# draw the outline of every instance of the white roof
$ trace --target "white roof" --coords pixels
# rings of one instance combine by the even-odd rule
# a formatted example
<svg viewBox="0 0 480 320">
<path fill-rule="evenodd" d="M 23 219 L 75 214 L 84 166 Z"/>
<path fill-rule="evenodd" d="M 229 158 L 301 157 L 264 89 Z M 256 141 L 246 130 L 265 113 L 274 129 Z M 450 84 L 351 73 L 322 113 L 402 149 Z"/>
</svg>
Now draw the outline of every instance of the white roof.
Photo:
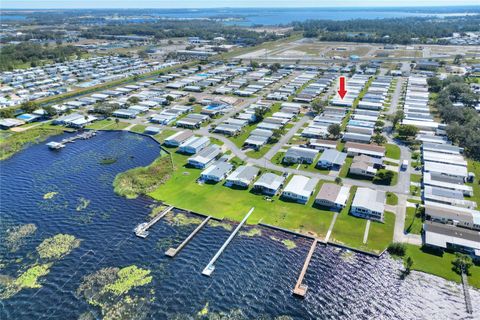
<svg viewBox="0 0 480 320">
<path fill-rule="evenodd" d="M 383 191 L 360 187 L 357 190 L 351 207 L 358 207 L 367 209 L 371 211 L 380 212 L 384 212 L 385 205 L 386 193 Z"/>
<path fill-rule="evenodd" d="M 293 194 L 297 194 L 308 198 L 310 196 L 314 189 L 316 184 L 316 181 L 310 178 L 304 176 L 298 175 L 294 175 L 287 185 L 286 186 L 284 190 L 284 192 L 288 192 Z"/>
</svg>

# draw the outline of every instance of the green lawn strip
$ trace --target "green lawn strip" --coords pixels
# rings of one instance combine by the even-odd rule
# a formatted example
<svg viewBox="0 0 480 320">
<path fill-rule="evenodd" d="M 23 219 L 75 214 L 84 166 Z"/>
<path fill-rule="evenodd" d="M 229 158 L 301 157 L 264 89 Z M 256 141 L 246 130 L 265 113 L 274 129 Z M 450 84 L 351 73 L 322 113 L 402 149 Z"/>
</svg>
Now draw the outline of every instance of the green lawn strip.
<svg viewBox="0 0 480 320">
<path fill-rule="evenodd" d="M 465 199 L 471 200 L 476 202 L 478 207 L 480 207 L 480 185 L 478 182 L 480 178 L 480 162 L 469 159 L 467 159 L 467 166 L 468 172 L 473 172 L 475 175 L 475 181 L 472 183 L 466 183 L 467 185 L 472 187 L 473 189 L 473 197 L 468 197 Z"/>
<path fill-rule="evenodd" d="M 386 150 L 386 157 L 389 158 L 399 160 L 401 152 L 399 146 L 398 146 L 394 144 L 388 144 L 385 146 Z"/>
<path fill-rule="evenodd" d="M 95 130 L 100 129 L 107 126 L 108 126 L 115 122 L 111 119 L 102 119 L 104 120 L 99 120 L 92 123 L 86 126 L 87 129 L 93 129 Z"/>
<path fill-rule="evenodd" d="M 350 167 L 353 161 L 353 157 L 347 157 L 344 164 L 341 169 L 339 173 L 339 177 L 343 178 L 347 177 Z"/>
<path fill-rule="evenodd" d="M 251 158 L 258 159 L 262 158 L 271 148 L 274 145 L 270 144 L 268 144 L 264 146 L 257 151 L 253 150 L 246 152 L 246 155 Z"/>
<path fill-rule="evenodd" d="M 176 169 L 169 180 L 164 184 L 149 194 L 155 199 L 163 201 L 170 205 L 176 206 L 196 212 L 213 216 L 217 218 L 224 218 L 237 221 L 241 220 L 251 207 L 255 207 L 255 210 L 247 223 L 254 224 L 261 222 L 301 232 L 324 236 L 329 226 L 333 213 L 329 211 L 318 210 L 310 205 L 313 200 L 313 195 L 308 205 L 304 205 L 282 201 L 277 196 L 273 197 L 273 201 L 266 201 L 262 195 L 256 195 L 247 190 L 237 190 L 223 186 L 222 183 L 200 185 L 195 182 L 202 170 L 184 167 L 187 157 L 179 154 L 172 154 Z"/>
<path fill-rule="evenodd" d="M 416 208 L 412 207 L 407 207 L 406 209 L 405 228 L 405 232 L 408 233 L 416 234 L 420 234 L 422 230 L 422 222 L 421 217 L 417 216 L 415 213 Z"/>
<path fill-rule="evenodd" d="M 407 248 L 405 258 L 409 256 L 413 259 L 413 265 L 411 269 L 435 275 L 451 281 L 461 282 L 461 277 L 452 270 L 452 262 L 455 258 L 455 254 L 446 252 L 440 253 L 435 250 L 433 250 L 409 244 L 405 244 Z M 474 265 L 470 270 L 471 274 L 468 278 L 469 285 L 476 288 L 480 288 L 480 265 Z"/>
<path fill-rule="evenodd" d="M 360 218 L 355 217 L 349 214 L 350 209 L 357 187 L 353 186 L 350 190 L 350 195 L 345 208 L 341 210 L 338 216 L 333 229 L 331 236 L 330 241 L 341 244 L 365 250 L 369 250 L 363 243 L 363 238 L 367 221 L 366 219 Z"/>
<path fill-rule="evenodd" d="M 397 195 L 391 192 L 387 192 L 387 199 L 386 201 L 388 205 L 397 205 L 398 203 L 398 199 Z"/>
<path fill-rule="evenodd" d="M 386 211 L 384 214 L 384 223 L 373 221 L 371 221 L 368 237 L 367 244 L 368 249 L 378 254 L 382 252 L 392 242 L 395 222 L 395 214 L 391 212 Z"/>
<path fill-rule="evenodd" d="M 422 180 L 422 175 L 420 174 L 411 174 L 410 177 L 410 181 L 413 182 L 420 183 Z"/>
<path fill-rule="evenodd" d="M 129 130 L 136 133 L 144 133 L 146 127 L 147 126 L 138 124 L 136 125 Z"/>
</svg>

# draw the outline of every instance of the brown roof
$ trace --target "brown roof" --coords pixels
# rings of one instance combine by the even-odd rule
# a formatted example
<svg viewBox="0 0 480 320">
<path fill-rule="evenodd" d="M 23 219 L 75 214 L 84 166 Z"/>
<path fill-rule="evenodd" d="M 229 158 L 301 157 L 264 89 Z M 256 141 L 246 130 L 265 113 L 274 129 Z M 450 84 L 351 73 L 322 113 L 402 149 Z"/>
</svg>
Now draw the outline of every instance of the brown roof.
<svg viewBox="0 0 480 320">
<path fill-rule="evenodd" d="M 360 143 L 352 142 L 346 142 L 345 147 L 348 151 L 348 148 L 354 148 L 361 149 L 378 152 L 385 152 L 385 147 L 380 146 L 371 144 Z"/>
<path fill-rule="evenodd" d="M 327 200 L 333 202 L 335 202 L 341 189 L 341 186 L 335 184 L 329 183 L 324 183 L 321 188 L 316 197 L 316 199 L 322 199 Z"/>
</svg>

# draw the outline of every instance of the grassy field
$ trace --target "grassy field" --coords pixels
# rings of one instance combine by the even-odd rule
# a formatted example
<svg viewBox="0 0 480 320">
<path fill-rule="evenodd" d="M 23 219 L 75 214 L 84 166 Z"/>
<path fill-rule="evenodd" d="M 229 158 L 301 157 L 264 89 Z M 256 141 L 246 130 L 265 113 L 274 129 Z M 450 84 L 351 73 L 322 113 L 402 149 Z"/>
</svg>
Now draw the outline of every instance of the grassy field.
<svg viewBox="0 0 480 320">
<path fill-rule="evenodd" d="M 183 208 L 200 213 L 211 215 L 218 218 L 224 218 L 237 221 L 241 220 L 251 207 L 256 207 L 247 223 L 254 224 L 261 222 L 274 225 L 296 231 L 324 237 L 333 216 L 333 212 L 316 209 L 312 207 L 313 198 L 305 205 L 283 201 L 277 196 L 273 197 L 273 201 L 266 201 L 262 195 L 254 194 L 248 190 L 237 190 L 226 187 L 221 184 L 201 184 L 195 183 L 200 174 L 201 170 L 190 168 L 184 166 L 188 157 L 177 154 L 172 154 L 176 170 L 168 181 L 150 194 L 153 198 Z"/>
<path fill-rule="evenodd" d="M 43 124 L 36 127 L 31 128 L 27 130 L 19 132 L 12 132 L 7 136 L 0 138 L 0 161 L 8 158 L 20 151 L 26 146 L 32 143 L 39 143 L 44 141 L 49 137 L 63 133 L 65 128 L 60 126 L 55 126 L 47 124 Z"/>
<path fill-rule="evenodd" d="M 386 150 L 386 157 L 393 159 L 399 160 L 401 152 L 399 147 L 397 145 L 393 144 L 388 144 L 385 146 Z"/>
<path fill-rule="evenodd" d="M 130 124 L 126 122 L 122 122 L 116 123 L 115 120 L 111 119 L 103 119 L 105 120 L 96 121 L 86 127 L 87 129 L 102 130 L 121 130 L 129 126 Z"/>
<path fill-rule="evenodd" d="M 388 205 L 397 205 L 398 203 L 398 196 L 395 194 L 391 192 L 387 192 L 387 199 L 386 201 Z"/>
<path fill-rule="evenodd" d="M 343 178 L 347 177 L 350 167 L 353 161 L 353 158 L 351 157 L 347 157 L 346 160 L 339 173 L 339 177 Z"/>
<path fill-rule="evenodd" d="M 422 175 L 420 174 L 411 174 L 410 177 L 411 182 L 413 182 L 420 183 L 422 180 Z"/>
<path fill-rule="evenodd" d="M 430 250 L 429 249 L 407 244 L 407 249 L 405 257 L 410 256 L 414 261 L 412 269 L 436 275 L 451 281 L 460 282 L 461 280 L 460 276 L 452 270 L 452 261 L 456 258 L 454 254 L 445 252 L 442 254 L 436 251 Z M 476 265 L 471 268 L 471 274 L 468 278 L 470 285 L 477 288 L 480 288 L 480 266 Z"/>
<path fill-rule="evenodd" d="M 147 126 L 138 124 L 136 125 L 129 130 L 136 133 L 143 133 L 145 130 L 146 127 Z"/>
<path fill-rule="evenodd" d="M 422 229 L 422 222 L 421 217 L 415 214 L 416 208 L 412 207 L 407 207 L 406 209 L 405 228 L 405 232 L 408 233 L 416 234 L 420 234 Z"/>
</svg>

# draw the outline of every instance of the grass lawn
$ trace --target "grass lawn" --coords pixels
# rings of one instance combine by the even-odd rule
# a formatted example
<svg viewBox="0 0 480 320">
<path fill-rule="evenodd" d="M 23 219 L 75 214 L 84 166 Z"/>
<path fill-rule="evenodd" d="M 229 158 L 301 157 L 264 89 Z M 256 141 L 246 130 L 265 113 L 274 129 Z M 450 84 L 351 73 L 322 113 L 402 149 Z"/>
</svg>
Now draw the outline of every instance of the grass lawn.
<svg viewBox="0 0 480 320">
<path fill-rule="evenodd" d="M 383 223 L 372 221 L 370 227 L 367 243 L 368 250 L 374 252 L 378 254 L 382 252 L 392 241 L 393 237 L 395 221 L 395 214 L 391 212 L 386 211 L 384 214 L 384 221 Z M 363 241 L 363 234 L 362 239 Z"/>
<path fill-rule="evenodd" d="M 422 221 L 421 217 L 416 215 L 415 212 L 416 208 L 412 207 L 407 207 L 406 209 L 405 228 L 405 232 L 408 233 L 416 234 L 420 234 L 422 230 Z"/>
<path fill-rule="evenodd" d="M 270 150 L 273 145 L 274 144 L 268 144 L 264 146 L 257 151 L 253 150 L 251 150 L 245 153 L 248 157 L 256 159 L 260 159 L 261 158 Z"/>
<path fill-rule="evenodd" d="M 105 119 L 103 120 L 97 121 L 86 127 L 86 128 L 91 129 L 100 130 L 121 130 L 129 126 L 130 124 L 126 122 L 122 122 L 116 123 L 114 119 L 108 120 L 109 119 Z"/>
<path fill-rule="evenodd" d="M 472 183 L 467 183 L 467 185 L 471 186 L 473 189 L 473 197 L 467 198 L 468 199 L 476 202 L 479 207 L 480 207 L 480 185 L 478 182 L 480 178 L 480 162 L 469 159 L 467 159 L 467 163 L 468 172 L 473 172 L 475 175 L 475 181 Z"/>
<path fill-rule="evenodd" d="M 422 248 L 414 245 L 406 244 L 407 249 L 405 257 L 410 256 L 413 260 L 413 265 L 411 269 L 424 272 L 439 276 L 448 280 L 454 281 L 458 283 L 461 282 L 461 277 L 452 270 L 452 261 L 456 258 L 454 254 L 446 252 L 441 253 L 427 248 Z M 469 284 L 474 287 L 480 288 L 480 265 L 474 265 L 470 270 L 471 274 L 468 278 Z"/>
<path fill-rule="evenodd" d="M 411 182 L 413 182 L 420 183 L 422 180 L 422 175 L 420 174 L 411 174 L 410 177 Z"/>
<path fill-rule="evenodd" d="M 343 178 L 347 177 L 350 167 L 353 161 L 353 157 L 347 157 L 344 164 L 341 169 L 339 173 L 339 177 Z"/>
<path fill-rule="evenodd" d="M 136 125 L 130 129 L 130 131 L 138 133 L 143 133 L 145 130 L 146 126 L 144 125 L 138 125 L 140 124 Z"/>
<path fill-rule="evenodd" d="M 164 129 L 159 133 L 153 136 L 158 142 L 163 143 L 166 138 L 178 132 L 170 129 Z"/>
<path fill-rule="evenodd" d="M 354 195 L 356 191 L 356 186 L 353 186 L 350 191 L 350 196 L 347 203 L 346 207 L 342 210 L 338 216 L 331 234 L 331 241 L 360 249 L 367 250 L 367 246 L 363 244 L 363 238 L 367 220 L 365 219 L 355 217 L 349 214 L 351 204 L 353 200 Z"/>
<path fill-rule="evenodd" d="M 386 201 L 388 205 L 397 205 L 398 203 L 398 199 L 397 195 L 391 192 L 387 192 L 387 199 Z"/>
<path fill-rule="evenodd" d="M 385 146 L 386 150 L 386 157 L 389 158 L 399 160 L 401 152 L 399 147 L 397 145 L 393 144 L 388 144 Z"/>
<path fill-rule="evenodd" d="M 261 222 L 301 232 L 324 237 L 333 216 L 333 212 L 316 209 L 311 206 L 314 197 L 305 205 L 283 201 L 277 196 L 273 197 L 273 201 L 266 201 L 262 195 L 256 195 L 247 190 L 237 190 L 226 187 L 220 183 L 199 185 L 196 181 L 202 171 L 198 169 L 183 167 L 188 157 L 174 153 L 172 155 L 176 169 L 169 180 L 150 194 L 155 199 L 160 200 L 172 205 L 199 213 L 211 215 L 218 218 L 223 218 L 240 221 L 252 206 L 255 210 L 247 222 L 253 224 Z"/>
</svg>

